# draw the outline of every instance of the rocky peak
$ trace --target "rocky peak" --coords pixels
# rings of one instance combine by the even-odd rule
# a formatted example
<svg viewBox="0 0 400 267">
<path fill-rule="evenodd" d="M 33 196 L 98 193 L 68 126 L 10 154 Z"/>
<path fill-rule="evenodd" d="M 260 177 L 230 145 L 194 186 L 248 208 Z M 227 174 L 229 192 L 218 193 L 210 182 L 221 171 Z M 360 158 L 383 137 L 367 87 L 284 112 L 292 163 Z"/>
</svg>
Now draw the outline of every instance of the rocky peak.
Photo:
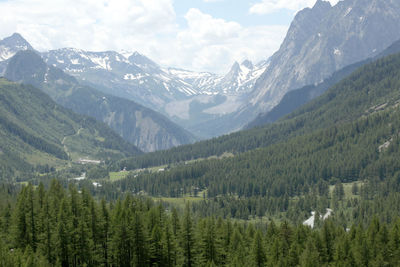
<svg viewBox="0 0 400 267">
<path fill-rule="evenodd" d="M 331 75 L 334 71 L 377 54 L 381 52 L 394 42 L 400 38 L 400 32 L 397 27 L 400 23 L 400 1 L 394 0 L 344 0 L 332 7 L 329 2 L 318 0 L 313 8 L 307 8 L 297 13 L 280 48 L 271 58 L 270 65 L 255 85 L 254 94 L 251 102 L 257 113 L 268 111 L 274 107 L 288 91 L 296 89 L 306 85 L 319 83 Z"/>
<path fill-rule="evenodd" d="M 154 62 L 145 56 L 135 51 L 132 54 L 128 59 L 130 63 L 134 64 L 143 68 L 147 70 L 152 70 L 159 69 L 159 66 Z"/>
<path fill-rule="evenodd" d="M 0 40 L 0 62 L 7 60 L 14 56 L 18 51 L 29 50 L 34 50 L 30 44 L 18 33 L 14 33 L 12 36 L 5 38 L 2 40 Z"/>
<path fill-rule="evenodd" d="M 9 37 L 5 38 L 4 39 L 0 41 L 0 45 L 10 47 L 8 48 L 13 48 L 21 50 L 33 50 L 32 46 L 18 33 L 15 33 Z"/>
<path fill-rule="evenodd" d="M 240 64 L 243 66 L 247 67 L 248 69 L 252 69 L 254 68 L 253 63 L 249 60 L 245 59 L 247 60 L 245 60 Z"/>
</svg>

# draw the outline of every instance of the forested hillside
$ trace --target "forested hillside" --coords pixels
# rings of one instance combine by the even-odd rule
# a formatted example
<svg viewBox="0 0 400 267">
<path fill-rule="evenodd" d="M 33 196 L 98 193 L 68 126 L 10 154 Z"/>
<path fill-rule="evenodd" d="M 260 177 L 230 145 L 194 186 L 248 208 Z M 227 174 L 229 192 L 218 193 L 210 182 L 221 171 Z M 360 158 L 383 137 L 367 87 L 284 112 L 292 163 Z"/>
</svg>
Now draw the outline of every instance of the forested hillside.
<svg viewBox="0 0 400 267">
<path fill-rule="evenodd" d="M 0 164 L 1 178 L 6 179 L 14 176 L 14 171 L 19 170 L 24 172 L 47 171 L 64 165 L 73 160 L 77 160 L 81 157 L 87 157 L 98 160 L 120 159 L 127 156 L 141 153 L 136 147 L 125 141 L 104 124 L 97 122 L 91 118 L 76 114 L 58 105 L 45 94 L 35 87 L 10 82 L 4 79 L 0 79 Z"/>
</svg>

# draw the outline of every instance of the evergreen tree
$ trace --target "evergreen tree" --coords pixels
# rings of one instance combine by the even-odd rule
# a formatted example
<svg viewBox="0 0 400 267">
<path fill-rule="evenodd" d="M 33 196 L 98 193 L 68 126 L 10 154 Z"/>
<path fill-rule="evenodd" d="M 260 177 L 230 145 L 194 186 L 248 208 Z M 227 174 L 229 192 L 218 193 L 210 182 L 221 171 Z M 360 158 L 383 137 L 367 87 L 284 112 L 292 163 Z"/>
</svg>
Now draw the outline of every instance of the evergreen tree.
<svg viewBox="0 0 400 267">
<path fill-rule="evenodd" d="M 194 266 L 195 255 L 194 254 L 195 249 L 194 246 L 194 242 L 193 223 L 191 215 L 190 208 L 189 204 L 187 204 L 185 208 L 185 212 L 184 213 L 182 222 L 181 245 L 183 250 L 183 254 L 184 260 L 183 266 L 187 267 L 191 267 Z"/>
<path fill-rule="evenodd" d="M 265 266 L 266 260 L 265 250 L 264 249 L 262 237 L 260 231 L 257 231 L 254 238 L 252 249 L 253 258 L 254 266 L 260 267 Z"/>
</svg>

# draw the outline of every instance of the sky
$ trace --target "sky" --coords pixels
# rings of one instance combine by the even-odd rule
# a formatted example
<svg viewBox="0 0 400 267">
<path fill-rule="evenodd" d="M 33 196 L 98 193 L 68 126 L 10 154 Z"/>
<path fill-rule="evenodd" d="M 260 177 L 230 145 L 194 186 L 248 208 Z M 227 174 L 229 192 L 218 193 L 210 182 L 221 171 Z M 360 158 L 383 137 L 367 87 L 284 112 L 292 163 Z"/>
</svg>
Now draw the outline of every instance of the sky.
<svg viewBox="0 0 400 267">
<path fill-rule="evenodd" d="M 317 0 L 151 0 L 0 0 L 0 40 L 17 31 L 36 49 L 42 51 L 67 47 L 72 47 L 92 51 L 122 50 L 135 51 L 147 56 L 162 66 L 175 67 L 197 71 L 207 71 L 221 74 L 226 73 L 234 62 L 248 59 L 256 63 L 266 59 L 278 50 L 296 13 L 303 8 L 313 6 Z M 329 0 L 333 6 L 339 0 Z"/>
</svg>

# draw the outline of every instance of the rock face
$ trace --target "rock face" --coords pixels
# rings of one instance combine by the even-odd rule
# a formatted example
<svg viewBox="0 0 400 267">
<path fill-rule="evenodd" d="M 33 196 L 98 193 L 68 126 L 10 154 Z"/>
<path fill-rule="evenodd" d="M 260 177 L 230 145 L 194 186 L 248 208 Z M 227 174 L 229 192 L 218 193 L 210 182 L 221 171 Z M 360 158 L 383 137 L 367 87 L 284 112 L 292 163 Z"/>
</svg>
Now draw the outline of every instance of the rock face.
<svg viewBox="0 0 400 267">
<path fill-rule="evenodd" d="M 373 61 L 386 56 L 400 53 L 400 39 L 382 52 L 376 56 L 347 66 L 335 72 L 321 83 L 312 85 L 308 85 L 296 90 L 288 91 L 277 106 L 268 112 L 259 114 L 256 119 L 247 125 L 246 128 L 251 128 L 275 122 L 277 120 L 289 114 L 308 102 L 322 94 L 331 87 L 345 78 L 360 67 Z"/>
<path fill-rule="evenodd" d="M 144 107 L 132 101 L 103 93 L 88 86 L 81 86 L 75 78 L 52 66 L 48 66 L 36 52 L 30 51 L 20 51 L 10 59 L 5 72 L 5 77 L 10 80 L 20 82 L 28 83 L 36 86 L 44 91 L 60 104 L 78 113 L 91 116 L 105 123 L 126 140 L 135 145 L 146 152 L 170 148 L 176 146 L 193 142 L 195 140 L 192 135 L 162 115 L 154 111 Z"/>
<path fill-rule="evenodd" d="M 250 99 L 251 106 L 246 108 L 254 109 L 253 113 L 265 112 L 271 110 L 282 98 L 288 91 L 309 85 L 321 82 L 335 71 L 344 67 L 372 56 L 376 55 L 400 38 L 400 32 L 398 28 L 400 21 L 400 1 L 394 0 L 342 0 L 332 7 L 329 2 L 318 0 L 313 8 L 306 8 L 298 13 L 292 23 L 285 39 L 279 50 L 271 57 L 269 66 L 257 82 L 253 93 Z"/>
</svg>

